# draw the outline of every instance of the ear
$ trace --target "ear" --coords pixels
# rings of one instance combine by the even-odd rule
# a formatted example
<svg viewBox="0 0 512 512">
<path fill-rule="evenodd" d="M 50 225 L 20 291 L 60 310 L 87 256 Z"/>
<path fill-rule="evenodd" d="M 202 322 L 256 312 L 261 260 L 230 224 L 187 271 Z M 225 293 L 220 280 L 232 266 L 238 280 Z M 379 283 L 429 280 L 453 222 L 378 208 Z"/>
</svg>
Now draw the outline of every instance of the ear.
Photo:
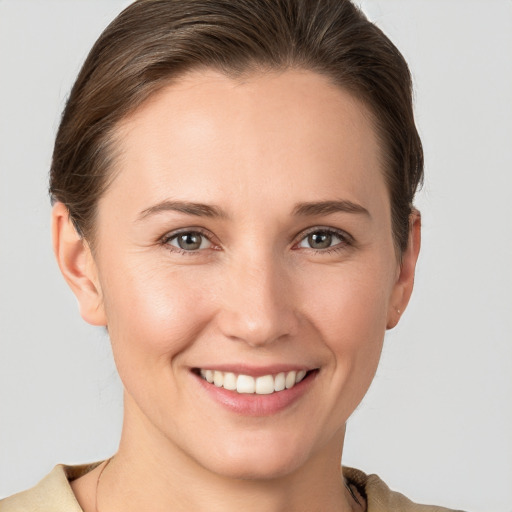
<svg viewBox="0 0 512 512">
<path fill-rule="evenodd" d="M 61 272 L 76 297 L 78 301 L 81 316 L 87 322 L 93 325 L 103 326 L 107 325 L 102 296 L 96 265 L 89 246 L 85 240 L 78 234 L 69 216 L 69 211 L 63 203 L 58 202 L 53 206 L 52 219 L 53 249 Z"/>
<path fill-rule="evenodd" d="M 415 270 L 421 243 L 421 216 L 419 211 L 414 209 L 409 218 L 409 236 L 407 248 L 403 254 L 397 280 L 394 286 L 390 301 L 388 313 L 387 329 L 393 329 L 398 323 L 402 314 L 407 306 L 412 293 L 414 282 Z"/>
</svg>

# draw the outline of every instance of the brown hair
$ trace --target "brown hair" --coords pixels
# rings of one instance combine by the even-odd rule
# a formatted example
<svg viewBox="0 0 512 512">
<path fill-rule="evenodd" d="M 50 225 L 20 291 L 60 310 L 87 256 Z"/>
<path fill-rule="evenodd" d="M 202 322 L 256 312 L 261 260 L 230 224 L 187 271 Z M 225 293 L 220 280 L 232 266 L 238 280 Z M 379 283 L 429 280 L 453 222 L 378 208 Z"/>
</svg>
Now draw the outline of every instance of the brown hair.
<svg viewBox="0 0 512 512">
<path fill-rule="evenodd" d="M 400 255 L 407 248 L 410 216 L 415 192 L 423 177 L 423 155 L 421 142 L 414 123 L 411 78 L 407 64 L 393 43 L 348 0 L 138 0 L 128 7 L 107 27 L 91 50 L 71 91 L 56 138 L 50 177 L 51 200 L 65 203 L 78 233 L 93 242 L 95 212 L 98 200 L 107 188 L 112 177 L 116 149 L 114 134 L 117 124 L 155 92 L 186 71 L 202 67 L 215 68 L 231 76 L 260 69 L 281 70 L 293 67 L 309 70 L 322 74 L 363 101 L 372 112 L 385 157 L 384 170 L 390 194 L 394 241 Z"/>
</svg>

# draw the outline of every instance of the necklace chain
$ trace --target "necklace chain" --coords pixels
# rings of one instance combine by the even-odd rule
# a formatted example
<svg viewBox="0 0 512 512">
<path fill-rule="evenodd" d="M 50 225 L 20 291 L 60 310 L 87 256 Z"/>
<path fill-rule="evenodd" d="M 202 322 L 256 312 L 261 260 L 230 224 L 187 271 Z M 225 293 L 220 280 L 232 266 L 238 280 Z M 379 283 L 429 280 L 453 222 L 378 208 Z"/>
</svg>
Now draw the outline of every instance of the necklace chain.
<svg viewBox="0 0 512 512">
<path fill-rule="evenodd" d="M 103 473 L 105 469 L 113 459 L 112 455 L 106 462 L 100 472 L 96 483 L 95 496 L 95 512 L 99 512 L 98 509 L 98 492 L 100 480 Z"/>
<path fill-rule="evenodd" d="M 346 478 L 343 478 L 344 482 L 346 488 L 349 492 L 354 501 L 361 507 L 362 506 L 354 491 L 352 487 L 354 485 L 349 482 L 348 482 Z"/>
</svg>

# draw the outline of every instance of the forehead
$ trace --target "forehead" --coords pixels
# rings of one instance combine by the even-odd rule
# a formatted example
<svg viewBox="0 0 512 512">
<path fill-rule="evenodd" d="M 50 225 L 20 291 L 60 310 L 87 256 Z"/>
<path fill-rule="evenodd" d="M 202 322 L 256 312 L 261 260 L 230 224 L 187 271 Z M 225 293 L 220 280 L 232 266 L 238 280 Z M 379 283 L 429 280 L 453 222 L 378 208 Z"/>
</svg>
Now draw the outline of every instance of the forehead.
<svg viewBox="0 0 512 512">
<path fill-rule="evenodd" d="M 235 79 L 213 70 L 202 70 L 188 73 L 172 84 L 159 91 L 119 125 L 116 138 L 120 147 L 118 163 L 119 171 L 113 189 L 121 189 L 136 202 L 144 194 L 150 195 L 152 200 L 162 199 L 176 191 L 195 195 L 189 200 L 204 201 L 227 197 L 233 202 L 238 196 L 242 204 L 248 194 L 262 193 L 286 189 L 290 198 L 301 195 L 306 190 L 318 196 L 331 195 L 337 189 L 351 200 L 382 193 L 384 185 L 379 146 L 370 113 L 360 101 L 319 74 L 302 70 L 256 73 Z M 137 183 L 137 187 L 130 191 L 130 184 Z"/>
</svg>

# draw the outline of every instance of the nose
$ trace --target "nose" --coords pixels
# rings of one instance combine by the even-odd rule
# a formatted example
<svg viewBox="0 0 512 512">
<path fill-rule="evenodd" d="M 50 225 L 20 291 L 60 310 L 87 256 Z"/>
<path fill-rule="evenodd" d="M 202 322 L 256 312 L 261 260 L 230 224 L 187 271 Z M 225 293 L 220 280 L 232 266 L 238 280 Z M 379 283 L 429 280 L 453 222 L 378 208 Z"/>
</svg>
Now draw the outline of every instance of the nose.
<svg viewBox="0 0 512 512">
<path fill-rule="evenodd" d="M 282 267 L 276 259 L 269 255 L 261 258 L 254 257 L 241 259 L 238 263 L 231 265 L 224 280 L 222 304 L 217 316 L 219 328 L 225 336 L 231 339 L 242 341 L 253 347 L 261 347 L 295 335 L 298 330 L 299 318 L 295 307 L 293 289 L 293 280 L 288 269 Z"/>
</svg>

